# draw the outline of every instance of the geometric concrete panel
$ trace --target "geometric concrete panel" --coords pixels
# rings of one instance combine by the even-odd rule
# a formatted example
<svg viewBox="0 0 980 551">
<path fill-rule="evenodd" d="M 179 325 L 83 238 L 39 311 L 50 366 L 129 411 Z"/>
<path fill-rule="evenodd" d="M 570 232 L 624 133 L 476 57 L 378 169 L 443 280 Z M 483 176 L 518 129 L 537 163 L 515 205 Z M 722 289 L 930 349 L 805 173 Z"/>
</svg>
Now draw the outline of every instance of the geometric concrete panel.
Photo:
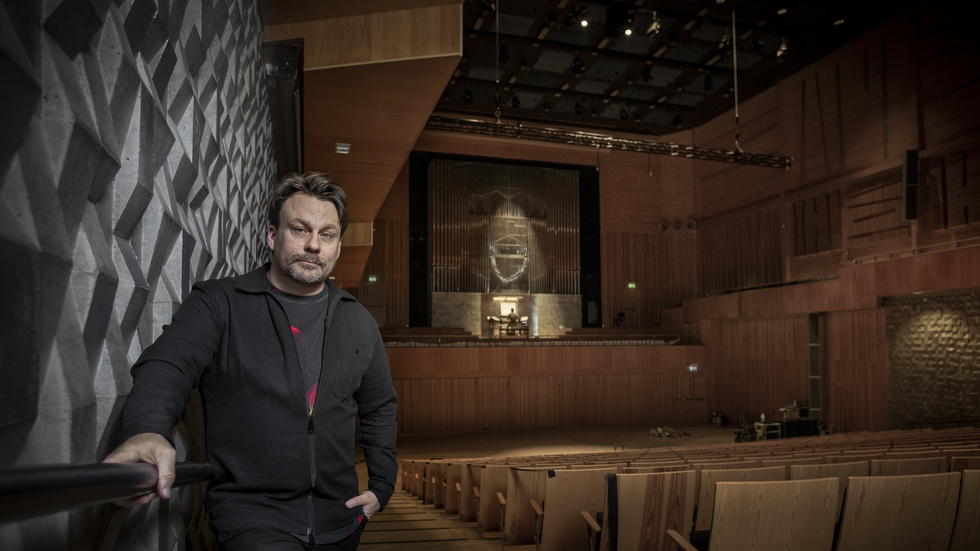
<svg viewBox="0 0 980 551">
<path fill-rule="evenodd" d="M 264 67 L 261 60 L 262 31 L 257 0 L 49 0 L 0 3 L 0 120 L 5 121 L 0 143 L 0 298 L 5 314 L 0 320 L 0 377 L 0 468 L 24 462 L 96 462 L 116 445 L 120 408 L 131 386 L 130 365 L 158 335 L 194 282 L 206 278 L 242 273 L 266 261 L 263 210 L 276 169 Z M 91 507 L 0 526 L 0 549 L 152 549 L 176 547 L 179 541 L 212 544 L 197 488 L 184 488 L 162 509 L 156 504 L 125 511 L 108 506 Z M 188 406 L 177 436 L 179 457 L 202 458 L 201 408 Z"/>
</svg>

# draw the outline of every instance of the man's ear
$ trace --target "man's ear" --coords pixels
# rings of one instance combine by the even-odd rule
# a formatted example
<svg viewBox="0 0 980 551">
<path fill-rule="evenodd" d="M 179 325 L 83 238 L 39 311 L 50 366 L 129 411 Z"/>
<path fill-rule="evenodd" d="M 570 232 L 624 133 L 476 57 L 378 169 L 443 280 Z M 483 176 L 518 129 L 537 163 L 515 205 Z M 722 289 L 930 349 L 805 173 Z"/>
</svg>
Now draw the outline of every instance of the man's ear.
<svg viewBox="0 0 980 551">
<path fill-rule="evenodd" d="M 270 251 L 274 251 L 275 245 L 275 239 L 277 232 L 277 228 L 270 224 L 267 233 L 267 246 L 269 247 Z"/>
</svg>

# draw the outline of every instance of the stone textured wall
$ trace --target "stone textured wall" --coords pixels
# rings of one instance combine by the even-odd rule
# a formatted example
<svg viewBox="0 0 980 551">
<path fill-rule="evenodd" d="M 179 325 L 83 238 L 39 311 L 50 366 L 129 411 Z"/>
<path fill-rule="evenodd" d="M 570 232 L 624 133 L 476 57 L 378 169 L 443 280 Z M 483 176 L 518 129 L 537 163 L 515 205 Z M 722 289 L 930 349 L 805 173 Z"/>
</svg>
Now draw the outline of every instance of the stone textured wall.
<svg viewBox="0 0 980 551">
<path fill-rule="evenodd" d="M 889 376 L 889 411 L 892 428 L 900 429 L 934 425 L 938 427 L 980 423 L 980 293 L 958 295 L 895 299 L 886 299 Z"/>
<path fill-rule="evenodd" d="M 159 333 L 195 280 L 245 271 L 265 260 L 263 208 L 275 170 L 272 132 L 261 53 L 261 24 L 257 0 L 6 0 L 0 4 L 0 121 L 0 302 L 3 337 L 0 341 L 0 468 L 31 463 L 96 463 L 115 446 L 119 409 L 131 383 L 129 368 L 137 356 Z M 101 506 L 0 525 L 0 549 L 155 549 L 174 545 L 159 540 L 159 513 L 155 505 L 130 511 Z M 190 524 L 203 522 L 191 493 L 183 490 L 169 504 L 169 540 L 180 540 Z M 179 452 L 192 458 L 201 451 L 193 407 L 180 431 Z M 206 532 L 190 527 L 192 548 L 199 547 Z"/>
</svg>

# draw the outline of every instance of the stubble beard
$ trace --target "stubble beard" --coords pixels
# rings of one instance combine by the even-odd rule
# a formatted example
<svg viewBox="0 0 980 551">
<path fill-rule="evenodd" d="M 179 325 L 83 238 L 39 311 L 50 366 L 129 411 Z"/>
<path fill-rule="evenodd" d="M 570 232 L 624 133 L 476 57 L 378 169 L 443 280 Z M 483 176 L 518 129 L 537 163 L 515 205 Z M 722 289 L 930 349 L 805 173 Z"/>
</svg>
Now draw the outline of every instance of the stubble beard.
<svg viewBox="0 0 980 551">
<path fill-rule="evenodd" d="M 281 267 L 282 271 L 295 281 L 303 284 L 312 285 L 323 283 L 328 278 L 332 267 L 323 259 L 314 255 L 308 255 L 298 254 L 290 256 L 287 260 Z M 306 261 L 314 262 L 319 268 L 318 270 L 299 262 Z"/>
</svg>

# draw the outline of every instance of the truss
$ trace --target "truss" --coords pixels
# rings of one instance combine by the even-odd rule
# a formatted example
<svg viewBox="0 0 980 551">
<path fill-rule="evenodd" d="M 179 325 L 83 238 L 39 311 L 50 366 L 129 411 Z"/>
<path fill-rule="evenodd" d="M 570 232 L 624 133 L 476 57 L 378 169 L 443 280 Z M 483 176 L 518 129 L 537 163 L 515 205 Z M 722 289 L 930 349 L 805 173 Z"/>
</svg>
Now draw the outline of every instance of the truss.
<svg viewBox="0 0 980 551">
<path fill-rule="evenodd" d="M 490 136 L 502 138 L 512 138 L 563 144 L 602 149 L 613 149 L 677 157 L 774 168 L 788 169 L 791 165 L 791 158 L 765 154 L 756 154 L 733 150 L 726 150 L 652 141 L 621 138 L 599 134 L 553 129 L 530 127 L 519 124 L 509 124 L 436 116 L 431 116 L 426 125 L 426 129 Z"/>
</svg>

